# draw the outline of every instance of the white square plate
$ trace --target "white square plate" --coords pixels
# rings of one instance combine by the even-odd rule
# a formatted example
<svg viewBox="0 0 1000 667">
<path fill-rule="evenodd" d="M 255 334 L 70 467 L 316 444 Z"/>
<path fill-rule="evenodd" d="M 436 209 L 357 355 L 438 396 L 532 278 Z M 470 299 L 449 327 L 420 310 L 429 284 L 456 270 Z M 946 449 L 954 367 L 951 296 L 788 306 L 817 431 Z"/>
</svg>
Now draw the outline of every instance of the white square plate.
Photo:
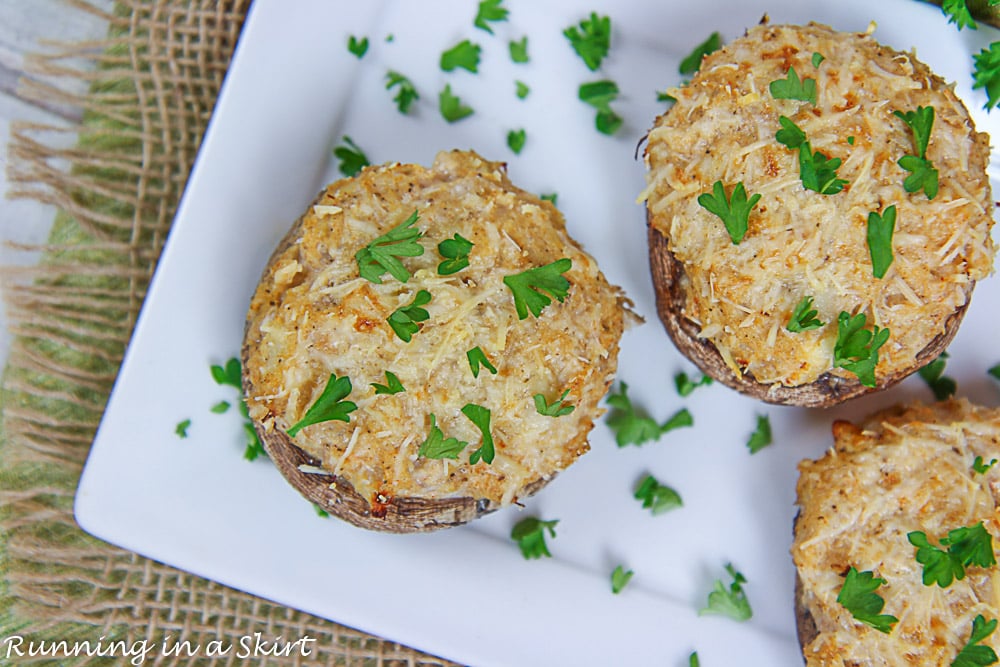
<svg viewBox="0 0 1000 667">
<path fill-rule="evenodd" d="M 794 637 L 793 569 L 789 555 L 798 460 L 819 455 L 831 442 L 829 427 L 834 418 L 856 417 L 898 400 L 932 397 L 919 379 L 912 378 L 886 393 L 825 412 L 765 406 L 716 384 L 681 400 L 672 386 L 675 372 L 694 370 L 673 348 L 656 316 L 646 257 L 644 213 L 635 200 L 645 181 L 634 147 L 662 108 L 654 93 L 678 82 L 678 61 L 715 29 L 731 40 L 768 13 L 773 23 L 818 21 L 861 32 L 875 19 L 879 41 L 917 54 L 958 87 L 982 130 L 996 132 L 1000 116 L 983 113 L 984 95 L 971 89 L 971 56 L 997 35 L 990 29 L 955 31 L 937 8 L 910 0 L 628 1 L 505 1 L 511 16 L 490 34 L 472 27 L 476 2 L 256 0 L 79 487 L 75 512 L 82 528 L 112 543 L 225 584 L 462 662 L 483 665 L 681 664 L 697 649 L 705 665 L 792 665 L 801 660 Z M 624 335 L 619 371 L 633 398 L 661 420 L 684 405 L 694 414 L 695 427 L 667 434 L 660 442 L 619 450 L 604 423 L 592 432 L 592 451 L 519 510 L 507 509 L 463 528 L 427 535 L 382 535 L 320 518 L 267 461 L 245 462 L 238 414 L 210 415 L 209 406 L 233 396 L 213 382 L 208 367 L 238 353 L 248 301 L 272 247 L 324 184 L 338 177 L 331 150 L 346 133 L 376 162 L 411 161 L 429 165 L 438 149 L 473 148 L 489 159 L 507 160 L 513 182 L 535 192 L 556 192 L 571 232 L 594 254 L 610 280 L 624 287 L 648 323 Z M 995 278 L 980 284 L 947 366 L 962 394 L 995 405 L 1000 393 L 984 370 L 1000 360 L 994 332 L 1000 297 Z M 728 561 L 745 574 L 754 617 L 746 624 L 696 614 Z M 612 53 L 598 73 L 588 72 L 561 33 L 593 11 L 613 17 Z M 618 135 L 609 138 L 595 131 L 593 111 L 575 98 L 580 83 L 613 78 L 624 93 L 615 105 L 626 121 Z M 513 523 L 528 514 L 560 520 L 550 559 L 526 562 L 507 536 Z M 647 471 L 678 489 L 685 507 L 654 519 L 631 496 L 635 482 Z M 440 71 L 439 53 L 466 37 L 483 46 L 480 74 Z M 399 114 L 384 83 L 388 68 L 410 75 L 421 94 L 412 117 Z M 437 112 L 437 93 L 446 83 L 477 111 L 469 118 L 449 126 Z M 775 444 L 752 457 L 744 446 L 759 413 L 771 415 Z M 611 595 L 608 575 L 619 562 L 637 573 L 622 595 Z M 531 64 L 512 64 L 506 43 L 528 35 Z M 348 34 L 370 37 L 370 50 L 360 62 L 345 49 Z M 516 157 L 505 145 L 507 131 L 525 127 L 527 146 Z M 514 95 L 515 79 L 528 83 L 532 92 L 523 102 Z M 177 422 L 193 419 L 187 440 L 173 434 Z"/>
</svg>

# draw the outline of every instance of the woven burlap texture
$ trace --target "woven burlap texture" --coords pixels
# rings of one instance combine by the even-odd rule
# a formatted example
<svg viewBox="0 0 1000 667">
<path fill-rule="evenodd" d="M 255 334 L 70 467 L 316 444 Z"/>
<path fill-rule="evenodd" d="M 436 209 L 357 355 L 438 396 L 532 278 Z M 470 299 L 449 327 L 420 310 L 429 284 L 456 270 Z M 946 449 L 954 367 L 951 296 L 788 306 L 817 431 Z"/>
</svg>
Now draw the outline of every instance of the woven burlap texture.
<svg viewBox="0 0 1000 667">
<path fill-rule="evenodd" d="M 15 338 L 3 383 L 3 432 L 0 449 L 0 639 L 18 635 L 27 641 L 147 641 L 152 646 L 184 641 L 203 650 L 214 640 L 237 646 L 240 638 L 256 633 L 290 642 L 308 635 L 313 654 L 240 660 L 235 650 L 221 658 L 171 656 L 154 649 L 143 664 L 170 665 L 260 664 L 265 665 L 439 665 L 443 662 L 398 645 L 227 588 L 124 551 L 85 535 L 73 521 L 72 504 L 77 481 L 182 191 L 207 124 L 249 5 L 249 0 L 128 0 L 116 4 L 107 39 L 99 43 L 53 44 L 29 60 L 30 75 L 18 92 L 43 104 L 81 109 L 84 117 L 77 127 L 51 127 L 22 123 L 13 125 L 8 164 L 10 195 L 52 204 L 59 212 L 41 263 L 29 269 L 7 269 L 3 275 L 9 323 Z M 19 657 L 13 664 L 128 664 L 119 657 Z M 53 134 L 70 132 L 80 137 L 73 149 L 54 149 Z M 101 13 L 83 0 L 67 0 L 67 11 Z M 84 95 L 68 93 L 81 79 L 87 83 Z"/>
</svg>

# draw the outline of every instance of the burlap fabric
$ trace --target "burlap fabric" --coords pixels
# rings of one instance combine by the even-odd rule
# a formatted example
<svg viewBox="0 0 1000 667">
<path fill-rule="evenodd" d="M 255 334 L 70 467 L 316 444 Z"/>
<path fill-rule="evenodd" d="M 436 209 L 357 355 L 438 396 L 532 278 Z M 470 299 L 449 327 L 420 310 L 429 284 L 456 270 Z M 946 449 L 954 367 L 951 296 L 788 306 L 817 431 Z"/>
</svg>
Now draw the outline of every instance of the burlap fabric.
<svg viewBox="0 0 1000 667">
<path fill-rule="evenodd" d="M 309 657 L 238 659 L 236 651 L 217 659 L 168 656 L 153 650 L 144 664 L 440 665 L 445 663 L 409 649 L 218 585 L 110 546 L 83 533 L 73 521 L 72 504 L 77 481 L 162 246 L 212 110 L 249 5 L 249 0 L 124 0 L 108 18 L 108 39 L 99 43 L 52 45 L 29 63 L 32 73 L 57 84 L 24 83 L 21 93 L 43 103 L 80 108 L 84 118 L 78 127 L 45 127 L 23 123 L 13 125 L 8 168 L 12 196 L 32 198 L 55 206 L 59 212 L 41 264 L 28 270 L 7 270 L 4 277 L 10 327 L 16 336 L 2 386 L 3 428 L 0 450 L 0 639 L 20 634 L 26 641 L 147 640 L 152 647 L 180 640 L 204 648 L 214 640 L 236 645 L 240 638 L 258 632 L 290 642 L 305 636 L 316 638 Z M 119 657 L 19 657 L 12 664 L 129 664 Z M 79 135 L 74 149 L 54 149 L 53 132 Z M 76 96 L 58 81 L 86 80 L 88 93 Z M 98 12 L 83 0 L 67 0 L 67 11 Z"/>
</svg>

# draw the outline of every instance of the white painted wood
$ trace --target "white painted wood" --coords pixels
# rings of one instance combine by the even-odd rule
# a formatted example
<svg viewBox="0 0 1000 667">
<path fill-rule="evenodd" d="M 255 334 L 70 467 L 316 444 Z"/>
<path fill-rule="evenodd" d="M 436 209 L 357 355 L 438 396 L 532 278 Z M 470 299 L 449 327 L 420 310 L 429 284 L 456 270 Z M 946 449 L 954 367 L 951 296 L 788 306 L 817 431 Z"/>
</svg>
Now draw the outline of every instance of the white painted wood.
<svg viewBox="0 0 1000 667">
<path fill-rule="evenodd" d="M 25 265 L 37 262 L 37 254 L 13 251 L 7 243 L 43 244 L 48 237 L 55 210 L 32 201 L 8 199 L 7 156 L 11 121 L 21 120 L 54 124 L 64 124 L 79 117 L 78 110 L 56 106 L 43 107 L 19 97 L 17 83 L 24 74 L 25 54 L 43 52 L 53 47 L 42 44 L 40 40 L 59 41 L 98 40 L 106 34 L 107 24 L 103 18 L 68 7 L 62 0 L 0 0 L 0 265 Z M 3 305 L 0 301 L 0 367 L 5 365 L 9 350 L 10 339 Z M 52 139 L 71 146 L 75 140 L 69 134 Z M 109 12 L 113 5 L 112 0 L 97 0 L 96 4 Z M 75 90 L 82 91 L 84 85 L 81 81 Z"/>
</svg>

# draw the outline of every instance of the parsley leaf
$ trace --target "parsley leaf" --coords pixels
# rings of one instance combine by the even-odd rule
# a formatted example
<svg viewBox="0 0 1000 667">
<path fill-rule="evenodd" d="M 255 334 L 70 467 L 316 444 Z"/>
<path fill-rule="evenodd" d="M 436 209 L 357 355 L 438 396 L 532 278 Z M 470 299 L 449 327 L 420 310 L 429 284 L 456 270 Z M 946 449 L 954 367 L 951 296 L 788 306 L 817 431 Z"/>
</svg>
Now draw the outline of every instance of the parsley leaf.
<svg viewBox="0 0 1000 667">
<path fill-rule="evenodd" d="M 599 17 L 595 12 L 591 12 L 590 17 L 580 22 L 578 26 L 571 26 L 563 31 L 564 36 L 568 39 L 575 52 L 581 57 L 590 71 L 596 71 L 609 50 L 611 35 L 611 24 L 609 16 Z"/>
<path fill-rule="evenodd" d="M 842 311 L 838 317 L 838 335 L 834 350 L 834 366 L 843 368 L 855 374 L 864 386 L 875 387 L 874 371 L 879 359 L 878 350 L 888 339 L 890 334 L 889 329 L 880 329 L 877 325 L 873 325 L 873 330 L 864 329 L 866 318 L 865 313 L 859 313 L 853 317 Z"/>
<path fill-rule="evenodd" d="M 224 366 L 220 365 L 212 365 L 210 368 L 213 379 L 220 385 L 226 386 L 230 386 L 242 391 L 242 375 L 240 361 L 235 357 L 229 359 Z"/>
<path fill-rule="evenodd" d="M 439 275 L 451 275 L 469 266 L 469 255 L 474 244 L 456 232 L 452 239 L 446 239 L 438 244 L 438 253 L 446 259 L 438 265 L 437 271 Z"/>
<path fill-rule="evenodd" d="M 542 194 L 538 197 L 542 200 L 550 202 L 553 206 L 557 206 L 558 193 L 550 193 L 546 194 Z M 1000 379 L 1000 374 L 998 374 L 998 379 Z M 1000 369 L 1000 365 L 998 365 L 998 369 Z"/>
<path fill-rule="evenodd" d="M 918 192 L 923 189 L 928 199 L 933 199 L 937 194 L 939 187 L 939 171 L 926 159 L 911 155 L 905 155 L 898 160 L 897 164 L 907 171 L 911 172 L 904 181 L 904 189 L 910 193 Z"/>
<path fill-rule="evenodd" d="M 515 81 L 516 91 L 516 96 L 522 100 L 526 98 L 530 92 L 530 87 L 522 81 Z"/>
<path fill-rule="evenodd" d="M 313 508 L 317 515 L 321 518 L 329 518 L 330 514 L 326 511 L 317 503 L 312 503 Z"/>
<path fill-rule="evenodd" d="M 722 44 L 722 38 L 719 32 L 713 32 L 708 38 L 693 49 L 686 57 L 682 59 L 679 65 L 679 72 L 683 75 L 690 75 L 696 72 L 700 67 L 703 58 L 713 52 L 721 48 Z"/>
<path fill-rule="evenodd" d="M 672 488 L 662 484 L 652 475 L 648 475 L 641 481 L 634 494 L 634 498 L 641 501 L 643 509 L 650 509 L 654 516 L 659 515 L 682 506 L 683 502 L 678 493 Z"/>
<path fill-rule="evenodd" d="M 534 517 L 528 517 L 516 523 L 511 532 L 511 538 L 516 541 L 525 559 L 535 559 L 543 557 L 551 557 L 545 541 L 545 533 L 547 529 L 551 537 L 556 538 L 555 526 L 558 524 L 559 520 L 544 521 Z"/>
<path fill-rule="evenodd" d="M 474 20 L 474 26 L 487 32 L 493 35 L 493 31 L 487 22 L 499 22 L 506 21 L 508 16 L 509 12 L 506 8 L 502 7 L 503 0 L 482 0 L 479 4 L 477 14 Z"/>
<path fill-rule="evenodd" d="M 326 385 L 318 398 L 299 421 L 287 430 L 287 436 L 294 437 L 303 428 L 315 424 L 327 421 L 336 420 L 346 422 L 350 421 L 349 413 L 357 409 L 357 405 L 353 402 L 342 400 L 352 392 L 352 384 L 348 376 L 338 377 L 332 372 Z"/>
<path fill-rule="evenodd" d="M 410 273 L 397 257 L 415 257 L 423 254 L 424 249 L 418 241 L 423 236 L 423 232 L 413 226 L 419 218 L 419 212 L 415 210 L 405 221 L 375 239 L 355 254 L 361 277 L 380 285 L 382 274 L 387 271 L 395 278 L 404 283 L 408 281 Z"/>
<path fill-rule="evenodd" d="M 931 362 L 918 370 L 918 374 L 928 384 L 935 396 L 936 400 L 944 400 L 954 395 L 957 389 L 957 384 L 954 379 L 943 375 L 948 355 L 943 351 L 941 355 Z"/>
<path fill-rule="evenodd" d="M 934 107 L 930 106 L 926 107 L 919 105 L 915 111 L 912 110 L 904 112 L 898 110 L 894 111 L 894 115 L 902 119 L 911 129 L 915 145 L 917 149 L 917 156 L 925 159 L 931 131 L 935 116 L 935 112 Z"/>
<path fill-rule="evenodd" d="M 823 61 L 825 60 L 825 56 L 818 52 L 813 52 L 811 59 L 813 66 L 818 68 Z"/>
<path fill-rule="evenodd" d="M 533 396 L 536 412 L 542 416 L 558 417 L 570 414 L 575 410 L 575 406 L 564 401 L 569 392 L 568 388 L 556 399 L 551 402 L 547 402 L 543 394 L 538 393 Z"/>
<path fill-rule="evenodd" d="M 893 261 L 892 240 L 895 228 L 896 218 L 896 208 L 894 204 L 885 209 L 881 215 L 874 211 L 869 213 L 867 223 L 867 243 L 872 265 L 873 276 L 882 279 Z"/>
<path fill-rule="evenodd" d="M 959 652 L 950 667 L 984 667 L 998 662 L 998 656 L 991 646 L 980 644 L 995 631 L 999 620 L 994 619 L 987 622 L 984 616 L 980 614 L 974 619 L 969 641 Z"/>
<path fill-rule="evenodd" d="M 512 151 L 516 154 L 520 154 L 520 153 L 524 146 L 526 141 L 526 131 L 523 129 L 513 130 L 509 131 L 507 135 L 507 144 Z"/>
<path fill-rule="evenodd" d="M 581 84 L 578 90 L 578 96 L 580 100 L 597 109 L 595 124 L 598 131 L 608 135 L 614 134 L 623 124 L 623 119 L 610 107 L 610 103 L 616 99 L 619 93 L 618 85 L 612 80 L 602 80 L 593 82 Z"/>
<path fill-rule="evenodd" d="M 530 59 L 528 52 L 528 37 L 524 36 L 520 41 L 515 41 L 511 40 L 509 43 L 509 52 L 512 62 L 520 64 L 528 63 Z"/>
<path fill-rule="evenodd" d="M 885 579 L 875 577 L 872 571 L 859 572 L 851 565 L 836 601 L 843 606 L 852 614 L 855 619 L 872 627 L 877 630 L 886 634 L 890 633 L 894 624 L 898 622 L 897 618 L 891 615 L 881 613 L 885 603 L 884 599 L 875 592 L 881 585 L 887 583 Z"/>
<path fill-rule="evenodd" d="M 810 143 L 807 139 L 805 134 L 792 120 L 785 116 L 780 116 L 779 121 L 781 127 L 774 136 L 778 142 L 793 150 L 798 149 L 799 155 L 800 178 L 804 188 L 828 195 L 839 193 L 848 182 L 836 177 L 836 171 L 841 165 L 841 158 L 830 158 L 823 153 L 818 151 L 813 152 Z"/>
<path fill-rule="evenodd" d="M 700 662 L 697 651 L 690 653 L 689 660 L 689 667 L 700 667 Z"/>
<path fill-rule="evenodd" d="M 626 571 L 622 565 L 618 565 L 611 574 L 611 586 L 613 594 L 619 594 L 632 578 L 635 573 L 631 570 Z"/>
<path fill-rule="evenodd" d="M 984 474 L 997 464 L 998 460 L 994 458 L 988 463 L 984 463 L 982 456 L 976 456 L 972 466 L 974 471 L 980 474 Z"/>
<path fill-rule="evenodd" d="M 817 88 L 815 79 L 810 78 L 800 79 L 794 68 L 790 67 L 785 79 L 774 80 L 768 86 L 773 99 L 787 99 L 805 101 L 816 105 Z"/>
<path fill-rule="evenodd" d="M 771 426 L 768 415 L 757 415 L 757 423 L 755 431 L 752 433 L 747 443 L 747 446 L 751 454 L 755 454 L 762 449 L 772 444 L 772 433 Z"/>
<path fill-rule="evenodd" d="M 401 382 L 395 374 L 389 371 L 385 371 L 385 375 L 387 383 L 383 385 L 378 383 L 371 383 L 371 386 L 375 388 L 375 395 L 391 395 L 406 391 Z"/>
<path fill-rule="evenodd" d="M 623 447 L 629 444 L 640 445 L 659 438 L 666 433 L 677 428 L 693 425 L 693 419 L 687 408 L 682 408 L 662 424 L 658 424 L 655 420 L 643 412 L 635 408 L 627 394 L 628 384 L 621 381 L 620 391 L 609 395 L 606 401 L 613 409 L 609 415 L 606 424 L 614 431 L 617 445 Z"/>
<path fill-rule="evenodd" d="M 781 115 L 779 121 L 781 127 L 776 134 L 775 137 L 778 142 L 793 150 L 798 149 L 802 144 L 807 143 L 805 133 L 790 119 L 786 116 Z"/>
<path fill-rule="evenodd" d="M 441 429 L 437 426 L 435 414 L 430 413 L 430 429 L 424 442 L 419 446 L 418 455 L 429 459 L 458 459 L 458 454 L 469 444 L 452 437 L 445 438 Z"/>
<path fill-rule="evenodd" d="M 959 31 L 966 27 L 974 30 L 977 29 L 977 24 L 970 11 L 967 5 L 967 0 L 943 0 L 941 7 L 942 11 L 949 19 L 948 23 L 955 23 Z"/>
<path fill-rule="evenodd" d="M 1000 104 L 1000 41 L 994 41 L 989 45 L 988 49 L 984 48 L 978 54 L 974 55 L 973 89 L 985 88 L 988 98 L 984 108 L 990 110 Z"/>
<path fill-rule="evenodd" d="M 349 136 L 344 135 L 342 139 L 342 145 L 335 147 L 333 151 L 334 155 L 340 160 L 339 165 L 339 170 L 344 176 L 351 177 L 355 176 L 361 172 L 364 167 L 370 165 L 369 159 L 362 150 L 353 141 Z"/>
<path fill-rule="evenodd" d="M 696 381 L 692 379 L 684 372 L 679 372 L 674 378 L 676 390 L 680 396 L 684 397 L 689 396 L 698 386 L 708 386 L 712 384 L 714 380 L 709 376 L 704 374 Z"/>
<path fill-rule="evenodd" d="M 439 109 L 442 116 L 447 122 L 451 123 L 456 122 L 473 114 L 474 110 L 470 107 L 463 104 L 460 98 L 452 93 L 450 84 L 447 84 L 443 90 L 439 93 Z"/>
<path fill-rule="evenodd" d="M 387 91 L 395 87 L 399 88 L 394 99 L 400 113 L 407 114 L 413 102 L 419 99 L 419 94 L 410 79 L 398 72 L 390 70 L 386 75 L 387 82 L 385 87 Z"/>
<path fill-rule="evenodd" d="M 924 566 L 922 579 L 924 584 L 929 586 L 936 582 L 940 588 L 944 588 L 950 585 L 953 579 L 962 580 L 965 576 L 965 568 L 971 565 L 982 567 L 993 567 L 996 563 L 992 542 L 992 536 L 981 522 L 972 526 L 949 530 L 948 536 L 939 540 L 941 545 L 947 547 L 947 551 L 932 545 L 923 531 L 914 531 L 907 534 L 908 542 L 917 547 L 916 560 Z"/>
<path fill-rule="evenodd" d="M 824 325 L 817 317 L 818 311 L 813 308 L 813 296 L 804 296 L 795 307 L 785 328 L 791 332 L 796 333 L 812 329 L 818 328 Z"/>
<path fill-rule="evenodd" d="M 420 323 L 429 319 L 429 312 L 422 307 L 431 301 L 431 295 L 429 291 L 421 289 L 416 294 L 411 302 L 407 306 L 402 306 L 391 313 L 387 319 L 390 326 L 399 338 L 405 342 L 410 342 L 413 335 L 419 331 L 422 325 Z"/>
<path fill-rule="evenodd" d="M 223 400 L 218 402 L 210 408 L 210 411 L 215 414 L 223 414 L 228 411 L 231 405 L 228 401 Z"/>
<path fill-rule="evenodd" d="M 440 68 L 446 72 L 450 72 L 459 67 L 473 73 L 478 73 L 478 66 L 480 61 L 481 47 L 467 39 L 460 42 L 453 47 L 443 52 L 440 58 Z"/>
<path fill-rule="evenodd" d="M 755 194 L 748 199 L 746 190 L 742 182 L 735 184 L 731 196 L 727 199 L 722 181 L 718 180 L 713 184 L 713 193 L 702 193 L 697 200 L 702 207 L 719 217 L 723 222 L 734 245 L 739 245 L 748 230 L 748 222 L 750 211 L 761 198 L 761 194 Z"/>
<path fill-rule="evenodd" d="M 489 465 L 493 462 L 495 455 L 494 442 L 490 430 L 491 410 L 478 405 L 470 403 L 461 408 L 461 412 L 475 424 L 482 434 L 482 442 L 479 448 L 473 451 L 469 459 L 470 464 L 476 464 L 481 460 Z"/>
<path fill-rule="evenodd" d="M 490 362 L 481 348 L 477 346 L 467 351 L 467 359 L 474 377 L 478 378 L 481 365 L 489 370 L 492 374 L 496 375 L 498 371 Z"/>
<path fill-rule="evenodd" d="M 348 51 L 360 59 L 364 56 L 368 49 L 369 45 L 369 41 L 367 37 L 362 37 L 360 40 L 353 35 L 349 35 L 348 38 L 348 46 L 347 44 Z"/>
<path fill-rule="evenodd" d="M 181 421 L 176 425 L 175 432 L 177 436 L 183 439 L 188 437 L 187 429 L 191 426 L 192 420 L 189 418 Z"/>
<path fill-rule="evenodd" d="M 245 442 L 244 459 L 248 461 L 253 461 L 262 456 L 266 456 L 267 454 L 252 423 L 247 418 L 243 424 Z"/>
<path fill-rule="evenodd" d="M 569 292 L 570 282 L 561 275 L 571 268 L 573 262 L 568 258 L 562 258 L 546 265 L 526 270 L 520 273 L 504 276 L 503 281 L 513 294 L 517 316 L 522 320 L 526 318 L 529 312 L 537 318 L 543 309 L 551 303 L 550 295 L 562 303 Z"/>
<path fill-rule="evenodd" d="M 987 370 L 987 373 L 996 379 L 1000 381 L 1000 364 L 998 364 Z"/>
<path fill-rule="evenodd" d="M 713 591 L 709 593 L 707 606 L 699 611 L 699 615 L 713 614 L 726 616 L 738 621 L 745 621 L 751 618 L 752 610 L 745 592 L 742 586 L 746 581 L 745 577 L 730 564 L 726 564 L 726 570 L 733 579 L 727 590 L 721 580 L 716 580 Z"/>
</svg>

